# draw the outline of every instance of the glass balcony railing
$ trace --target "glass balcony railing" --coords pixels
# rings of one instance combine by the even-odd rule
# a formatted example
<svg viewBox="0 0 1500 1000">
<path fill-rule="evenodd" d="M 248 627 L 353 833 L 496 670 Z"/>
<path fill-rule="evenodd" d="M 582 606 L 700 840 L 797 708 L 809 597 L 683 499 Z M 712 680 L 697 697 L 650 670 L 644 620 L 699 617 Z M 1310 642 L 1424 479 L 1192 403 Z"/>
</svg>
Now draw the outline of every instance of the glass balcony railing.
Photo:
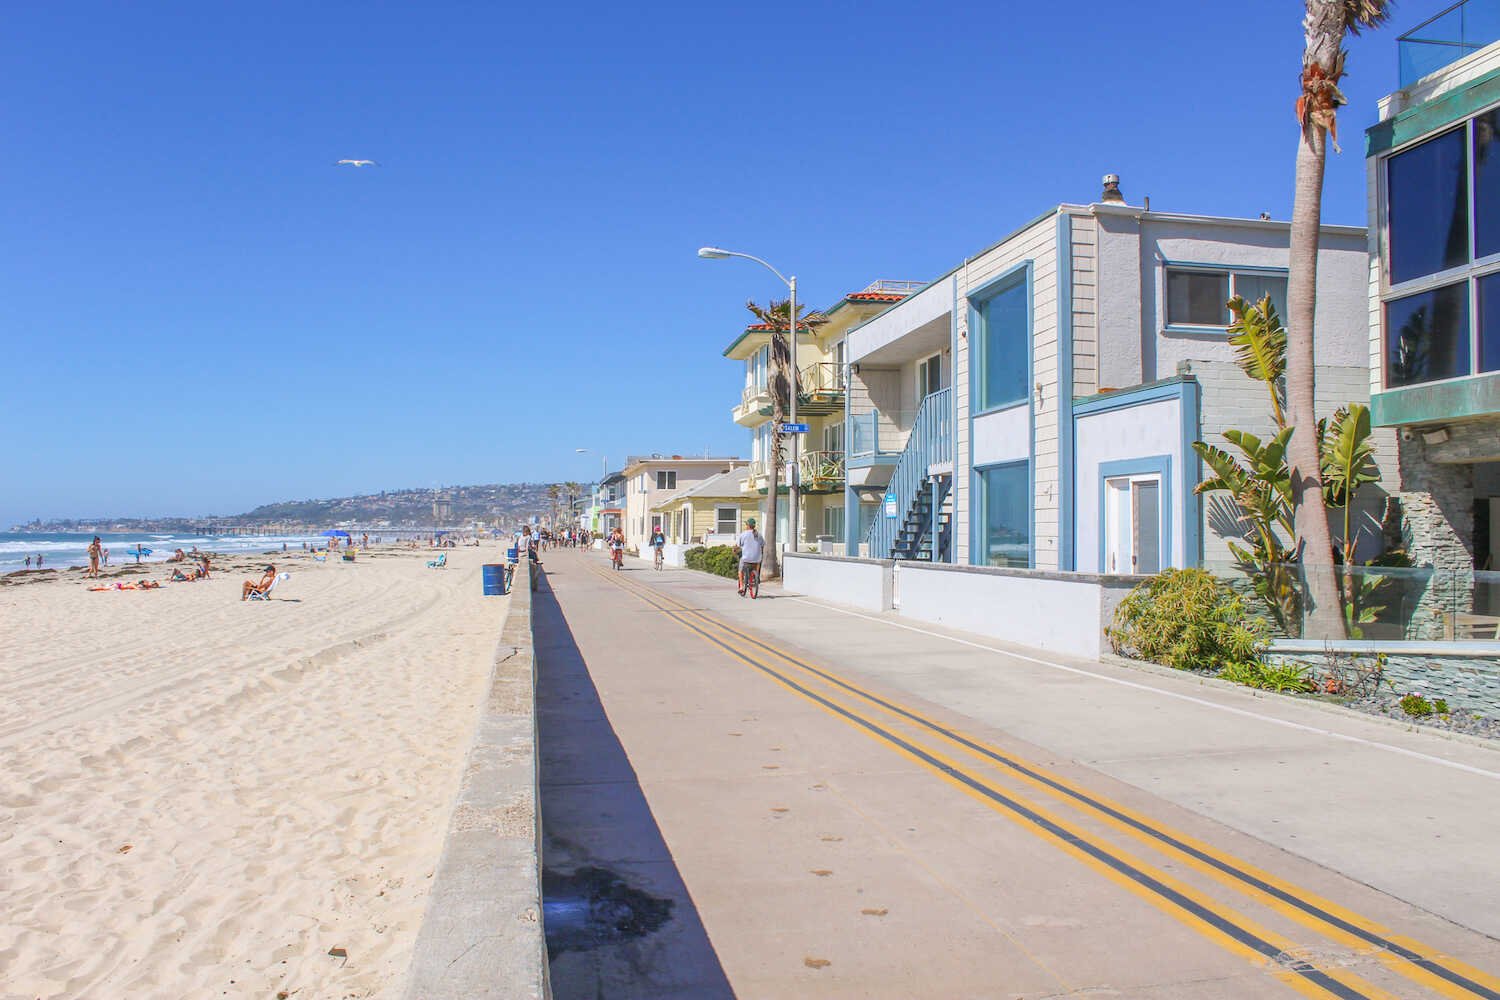
<svg viewBox="0 0 1500 1000">
<path fill-rule="evenodd" d="M 1350 638 L 1374 641 L 1406 640 L 1432 642 L 1477 640 L 1500 641 L 1500 573 L 1483 571 L 1459 572 L 1429 568 L 1411 568 L 1356 566 L 1349 572 L 1335 568 L 1335 584 L 1344 601 Z M 1203 567 L 1244 595 L 1248 607 L 1270 621 L 1274 634 L 1287 638 L 1303 638 L 1302 619 L 1307 583 L 1304 566 L 1290 565 L 1277 567 L 1262 581 L 1254 581 L 1233 564 L 1209 562 Z"/>
<path fill-rule="evenodd" d="M 853 414 L 849 418 L 849 443 L 848 454 L 853 458 L 892 457 L 900 454 L 906 443 L 913 414 L 909 412 L 871 411 Z"/>
<path fill-rule="evenodd" d="M 1399 86 L 1403 88 L 1500 39 L 1500 0 L 1464 0 L 1398 37 Z"/>
</svg>

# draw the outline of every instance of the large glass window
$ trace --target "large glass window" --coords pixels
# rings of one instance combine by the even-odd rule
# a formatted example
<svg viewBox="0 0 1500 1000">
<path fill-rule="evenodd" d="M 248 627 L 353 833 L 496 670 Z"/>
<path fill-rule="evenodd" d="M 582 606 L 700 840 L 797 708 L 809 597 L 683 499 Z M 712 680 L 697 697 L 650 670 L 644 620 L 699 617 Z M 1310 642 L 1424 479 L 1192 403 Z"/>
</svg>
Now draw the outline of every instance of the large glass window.
<svg viewBox="0 0 1500 1000">
<path fill-rule="evenodd" d="M 1484 372 L 1500 370 L 1500 272 L 1486 276 L 1478 280 L 1479 340 L 1479 355 L 1477 369 Z"/>
<path fill-rule="evenodd" d="M 1029 360 L 1028 343 L 1029 327 L 1027 282 L 1023 278 L 978 305 L 976 309 L 979 330 L 971 333 L 971 343 L 978 346 L 978 376 L 977 383 L 978 409 L 985 410 L 1025 400 L 1028 394 Z"/>
<path fill-rule="evenodd" d="M 1392 388 L 1470 374 L 1468 286 L 1466 281 L 1391 300 L 1386 305 L 1387 352 L 1386 363 L 1386 385 Z"/>
<path fill-rule="evenodd" d="M 979 563 L 992 566 L 1028 568 L 1030 564 L 1030 504 L 1028 463 L 1022 462 L 984 469 L 978 472 L 981 512 Z"/>
<path fill-rule="evenodd" d="M 1500 252 L 1500 108 L 1473 119 L 1473 157 L 1475 214 L 1474 255 L 1478 259 Z"/>
<path fill-rule="evenodd" d="M 1457 128 L 1390 157 L 1387 163 L 1387 222 L 1389 233 L 1389 261 L 1390 283 L 1395 284 L 1465 264 L 1469 261 L 1468 192 L 1464 128 Z"/>
</svg>

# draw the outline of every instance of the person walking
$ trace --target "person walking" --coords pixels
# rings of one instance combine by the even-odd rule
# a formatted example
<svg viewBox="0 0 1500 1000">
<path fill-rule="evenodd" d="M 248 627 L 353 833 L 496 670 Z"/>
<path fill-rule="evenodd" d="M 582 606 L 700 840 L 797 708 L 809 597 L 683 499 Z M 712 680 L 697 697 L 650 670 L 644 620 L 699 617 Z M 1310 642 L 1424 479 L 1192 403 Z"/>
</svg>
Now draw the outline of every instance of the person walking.
<svg viewBox="0 0 1500 1000">
<path fill-rule="evenodd" d="M 100 563 L 102 552 L 101 538 L 95 535 L 87 549 L 89 561 L 89 568 L 86 575 L 87 578 L 97 578 L 99 574 Z"/>
<path fill-rule="evenodd" d="M 32 561 L 32 557 L 28 554 L 25 558 L 25 567 L 28 571 L 31 567 Z"/>
</svg>

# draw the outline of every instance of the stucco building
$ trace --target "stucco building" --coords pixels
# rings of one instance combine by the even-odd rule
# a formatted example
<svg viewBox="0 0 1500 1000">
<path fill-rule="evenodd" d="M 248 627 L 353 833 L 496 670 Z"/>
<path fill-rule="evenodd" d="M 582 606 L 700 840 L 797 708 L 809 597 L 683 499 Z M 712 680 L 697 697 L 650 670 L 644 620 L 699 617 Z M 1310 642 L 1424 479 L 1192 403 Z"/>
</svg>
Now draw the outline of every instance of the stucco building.
<svg viewBox="0 0 1500 1000">
<path fill-rule="evenodd" d="M 1126 204 L 1111 177 L 1099 202 L 1053 207 L 884 312 L 847 332 L 845 352 L 849 363 L 846 537 L 849 553 L 967 564 L 1088 572 L 1153 572 L 1163 567 L 1230 563 L 1225 541 L 1244 532 L 1229 504 L 1193 494 L 1201 475 L 1193 440 L 1222 445 L 1221 431 L 1234 427 L 1265 435 L 1273 425 L 1264 387 L 1239 370 L 1227 339 L 1229 297 L 1270 298 L 1285 315 L 1289 223 L 1186 215 Z M 1363 227 L 1326 226 L 1322 232 L 1316 351 L 1319 415 L 1369 397 L 1365 288 L 1368 265 Z"/>
</svg>

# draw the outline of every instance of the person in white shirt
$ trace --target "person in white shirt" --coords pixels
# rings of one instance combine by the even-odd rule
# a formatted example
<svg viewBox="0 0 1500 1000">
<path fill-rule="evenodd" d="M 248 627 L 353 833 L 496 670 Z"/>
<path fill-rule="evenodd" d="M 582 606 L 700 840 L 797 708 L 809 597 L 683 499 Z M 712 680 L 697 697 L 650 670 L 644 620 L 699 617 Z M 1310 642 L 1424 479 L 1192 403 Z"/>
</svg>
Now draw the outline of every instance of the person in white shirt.
<svg viewBox="0 0 1500 1000">
<path fill-rule="evenodd" d="M 744 595 L 746 588 L 745 576 L 747 566 L 753 566 L 758 570 L 763 557 L 764 540 L 757 528 L 757 521 L 753 516 L 745 520 L 746 528 L 738 537 L 735 545 L 739 558 L 737 580 L 739 594 Z"/>
</svg>

